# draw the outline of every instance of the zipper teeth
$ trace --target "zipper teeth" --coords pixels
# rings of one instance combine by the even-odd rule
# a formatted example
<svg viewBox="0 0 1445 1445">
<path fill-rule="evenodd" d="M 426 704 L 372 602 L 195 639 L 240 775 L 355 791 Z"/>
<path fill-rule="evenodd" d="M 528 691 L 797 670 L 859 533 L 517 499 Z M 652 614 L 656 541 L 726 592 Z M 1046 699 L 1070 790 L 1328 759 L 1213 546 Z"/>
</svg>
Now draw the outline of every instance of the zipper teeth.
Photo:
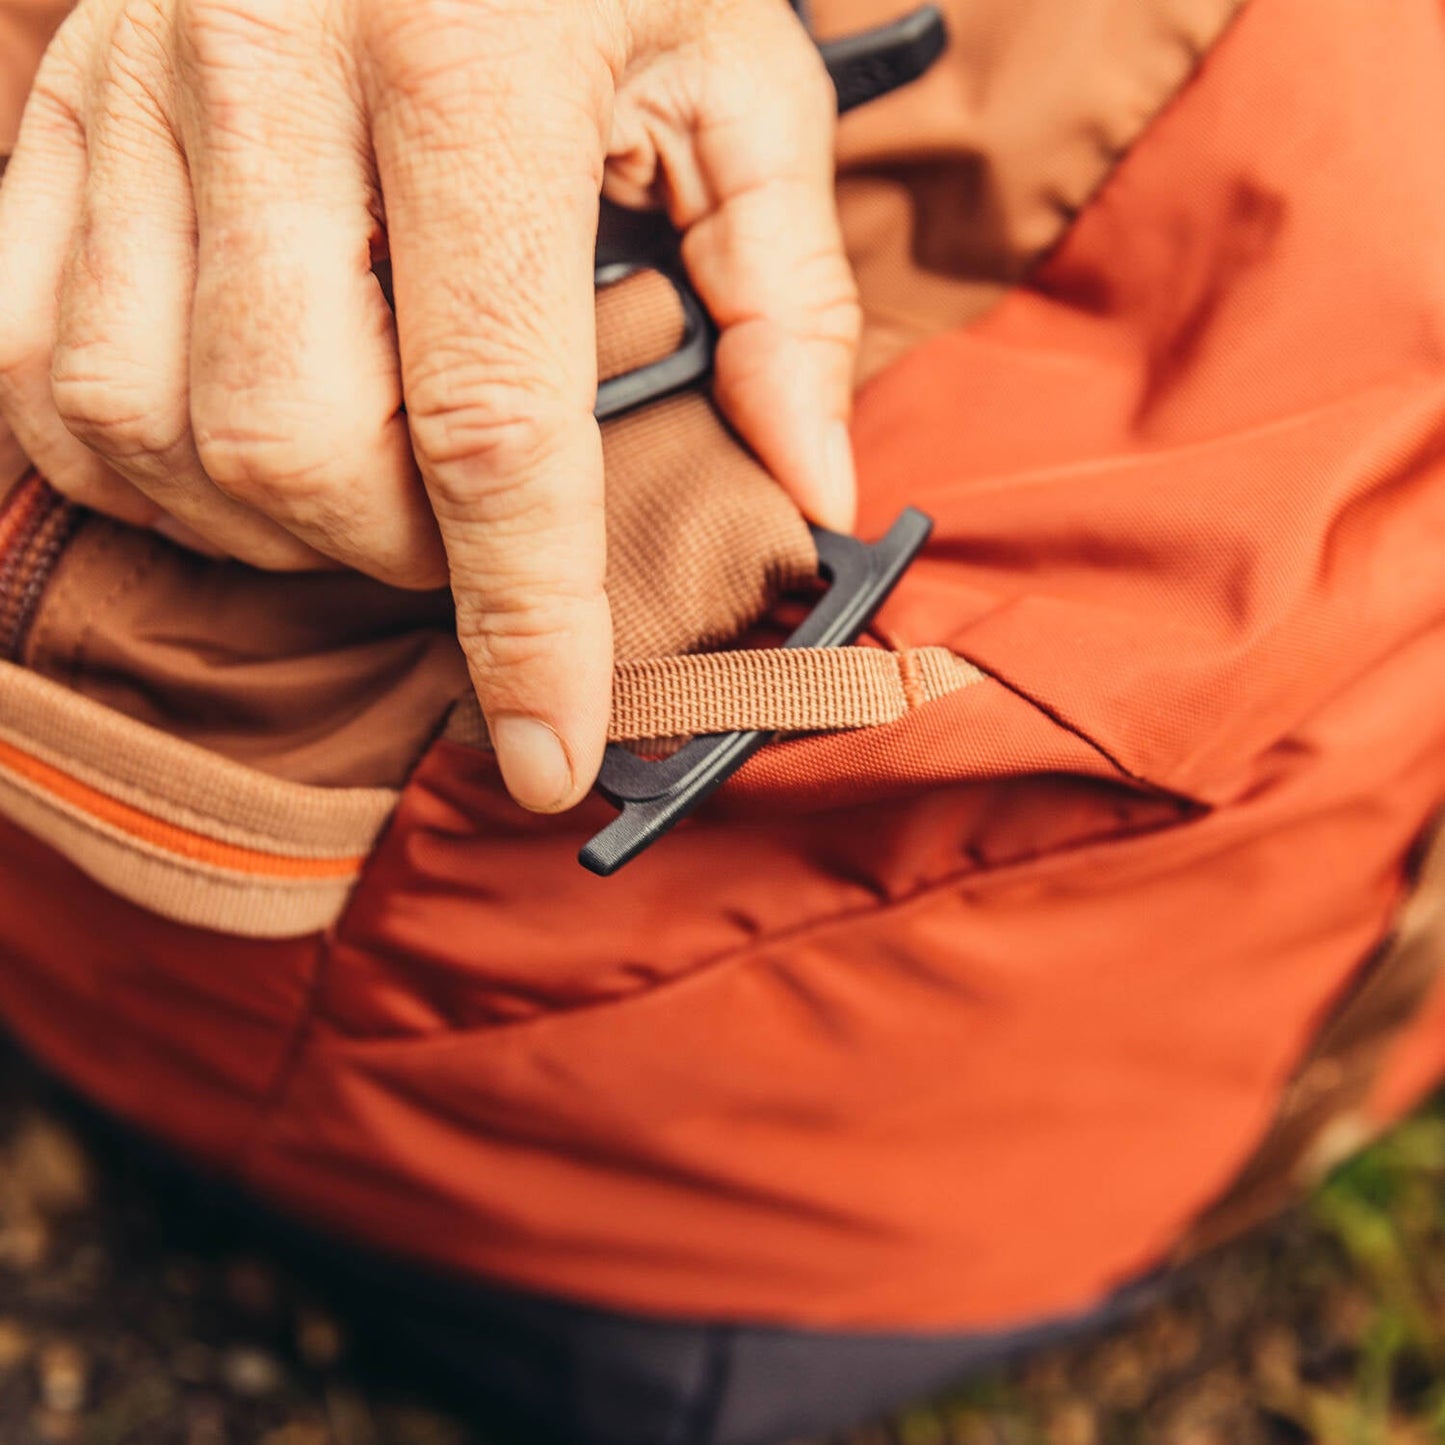
<svg viewBox="0 0 1445 1445">
<path fill-rule="evenodd" d="M 0 510 L 0 659 L 18 663 L 43 592 L 66 546 L 78 526 L 83 512 L 51 489 L 36 472 L 29 473 Z"/>
<path fill-rule="evenodd" d="M 43 495 L 40 481 L 36 473 L 30 471 L 17 483 L 0 504 L 0 568 L 13 551 L 17 537 L 32 516 Z"/>
</svg>

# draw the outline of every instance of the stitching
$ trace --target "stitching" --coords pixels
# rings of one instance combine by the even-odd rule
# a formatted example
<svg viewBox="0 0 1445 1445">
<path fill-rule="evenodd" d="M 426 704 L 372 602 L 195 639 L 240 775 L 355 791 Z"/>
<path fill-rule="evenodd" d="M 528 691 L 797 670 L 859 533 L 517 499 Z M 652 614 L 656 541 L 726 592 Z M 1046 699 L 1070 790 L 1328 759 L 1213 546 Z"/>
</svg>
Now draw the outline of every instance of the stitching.
<svg viewBox="0 0 1445 1445">
<path fill-rule="evenodd" d="M 921 675 L 915 654 L 911 651 L 902 651 L 894 654 L 902 686 L 906 710 L 912 712 L 922 706 L 925 700 Z"/>
</svg>

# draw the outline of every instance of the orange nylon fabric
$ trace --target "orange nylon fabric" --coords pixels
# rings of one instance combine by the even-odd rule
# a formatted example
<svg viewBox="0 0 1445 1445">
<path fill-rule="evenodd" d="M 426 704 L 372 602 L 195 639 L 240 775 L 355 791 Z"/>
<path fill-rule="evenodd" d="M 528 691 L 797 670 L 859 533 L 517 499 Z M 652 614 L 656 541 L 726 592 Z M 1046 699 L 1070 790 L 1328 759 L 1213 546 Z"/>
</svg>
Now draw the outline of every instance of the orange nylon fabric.
<svg viewBox="0 0 1445 1445">
<path fill-rule="evenodd" d="M 1401 906 L 1409 851 L 1445 801 L 1445 18 L 1435 0 L 1397 0 L 1361 26 L 1355 0 L 1253 0 L 1190 85 L 1144 137 L 1036 279 L 975 327 L 938 337 L 881 374 L 859 399 L 864 534 L 877 534 L 906 501 L 934 513 L 939 532 L 878 625 L 891 647 L 949 647 L 989 675 L 884 727 L 767 749 L 699 817 L 613 880 L 581 873 L 575 847 L 612 813 L 599 799 L 564 819 L 519 815 L 482 754 L 439 743 L 415 776 L 346 916 L 324 939 L 262 948 L 197 934 L 122 905 L 26 837 L 0 823 L 0 1013 L 94 1095 L 314 1222 L 438 1266 L 629 1311 L 837 1328 L 990 1329 L 1078 1309 L 1160 1262 L 1238 1175 L 1262 1139 L 1320 1021 L 1352 987 Z M 1412 1040 L 1414 1079 L 1445 1067 L 1445 1030 Z"/>
<path fill-rule="evenodd" d="M 941 0 L 952 39 L 949 49 L 922 81 L 845 116 L 838 135 L 839 199 L 845 240 L 859 280 L 865 316 L 860 370 L 868 378 L 925 339 L 980 318 L 1055 245 L 1121 156 L 1179 89 L 1240 7 L 1238 0 Z M 811 0 L 808 13 L 820 35 L 832 38 L 862 30 L 903 9 L 870 0 Z"/>
<path fill-rule="evenodd" d="M 976 327 L 937 339 L 882 375 L 861 397 L 857 428 L 867 534 L 911 500 L 937 516 L 938 538 L 881 620 L 895 646 L 947 643 L 991 677 L 885 728 L 769 749 L 704 818 L 607 883 L 578 875 L 570 855 L 605 807 L 562 820 L 518 819 L 482 760 L 443 746 L 424 764 L 336 940 L 311 1029 L 248 1167 L 265 1190 L 360 1236 L 508 1281 L 629 1309 L 855 1327 L 982 1328 L 1076 1308 L 1156 1263 L 1246 1163 L 1321 1018 L 1390 926 L 1409 849 L 1445 796 L 1445 129 L 1445 28 L 1430 0 L 1391 5 L 1362 30 L 1351 0 L 1256 0 L 1120 169 L 1037 280 Z"/>
</svg>

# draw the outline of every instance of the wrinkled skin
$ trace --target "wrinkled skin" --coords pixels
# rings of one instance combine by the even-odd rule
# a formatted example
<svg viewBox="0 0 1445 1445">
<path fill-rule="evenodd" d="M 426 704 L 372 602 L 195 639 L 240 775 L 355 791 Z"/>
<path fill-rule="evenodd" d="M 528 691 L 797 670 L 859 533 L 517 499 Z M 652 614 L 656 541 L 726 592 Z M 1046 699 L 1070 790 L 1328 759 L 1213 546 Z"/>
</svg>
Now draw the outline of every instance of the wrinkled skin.
<svg viewBox="0 0 1445 1445">
<path fill-rule="evenodd" d="M 859 316 L 832 203 L 832 92 L 817 56 L 783 0 L 81 0 L 44 59 L 0 196 L 0 413 L 56 487 L 79 502 L 201 549 L 277 570 L 345 564 L 402 587 L 452 585 L 461 637 L 507 784 L 520 802 L 542 811 L 570 807 L 594 781 L 604 742 L 611 669 L 600 438 L 591 413 L 596 384 L 591 266 L 600 191 L 626 204 L 664 204 L 681 233 L 690 275 L 721 326 L 716 393 L 729 418 L 814 519 L 846 528 L 854 502 L 846 423 Z M 383 252 L 395 266 L 395 320 L 371 271 Z"/>
</svg>

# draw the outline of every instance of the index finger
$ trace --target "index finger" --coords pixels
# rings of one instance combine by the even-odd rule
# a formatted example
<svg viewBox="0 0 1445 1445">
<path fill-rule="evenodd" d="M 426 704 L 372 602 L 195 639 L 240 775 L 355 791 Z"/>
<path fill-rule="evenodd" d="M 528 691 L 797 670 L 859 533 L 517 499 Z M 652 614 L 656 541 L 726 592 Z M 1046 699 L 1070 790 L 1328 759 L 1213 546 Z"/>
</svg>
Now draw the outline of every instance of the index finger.
<svg viewBox="0 0 1445 1445">
<path fill-rule="evenodd" d="M 373 133 L 389 232 L 405 397 L 416 454 L 446 547 L 460 635 L 505 781 L 519 803 L 546 812 L 572 806 L 590 787 L 600 766 L 610 702 L 613 635 L 606 597 L 602 452 L 593 410 L 596 384 L 592 263 L 613 75 L 586 17 L 593 7 L 529 3 L 464 6 L 394 0 L 368 39 Z"/>
</svg>

